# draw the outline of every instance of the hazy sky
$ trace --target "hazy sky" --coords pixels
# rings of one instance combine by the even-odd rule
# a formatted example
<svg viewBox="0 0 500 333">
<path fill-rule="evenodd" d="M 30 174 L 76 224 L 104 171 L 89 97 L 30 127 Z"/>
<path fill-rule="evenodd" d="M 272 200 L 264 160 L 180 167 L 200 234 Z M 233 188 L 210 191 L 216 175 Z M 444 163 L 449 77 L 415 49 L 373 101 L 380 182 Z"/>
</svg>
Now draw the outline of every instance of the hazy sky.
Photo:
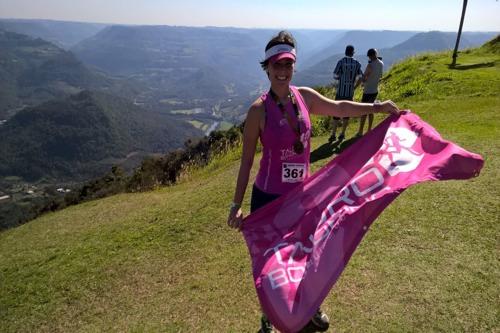
<svg viewBox="0 0 500 333">
<path fill-rule="evenodd" d="M 106 23 L 202 26 L 220 26 L 286 28 L 355 29 L 419 30 L 424 31 L 433 30 L 454 31 L 458 29 L 463 0 L 371 0 L 339 1 L 333 0 L 139 0 L 0 0 L 0 18 L 35 18 Z M 465 31 L 500 31 L 500 2 L 496 0 L 469 0 L 464 27 Z"/>
</svg>

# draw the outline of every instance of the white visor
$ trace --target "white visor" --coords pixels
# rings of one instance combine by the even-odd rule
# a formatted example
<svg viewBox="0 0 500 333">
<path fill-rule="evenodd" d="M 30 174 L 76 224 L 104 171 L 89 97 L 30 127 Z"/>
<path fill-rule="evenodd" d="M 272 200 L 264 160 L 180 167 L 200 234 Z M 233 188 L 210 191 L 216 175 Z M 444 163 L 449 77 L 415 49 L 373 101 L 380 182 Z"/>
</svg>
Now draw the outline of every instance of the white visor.
<svg viewBox="0 0 500 333">
<path fill-rule="evenodd" d="M 269 59 L 278 54 L 284 53 L 288 53 L 292 55 L 295 60 L 296 56 L 296 49 L 291 46 L 287 44 L 279 44 L 272 47 L 265 52 L 265 61 L 269 60 Z"/>
</svg>

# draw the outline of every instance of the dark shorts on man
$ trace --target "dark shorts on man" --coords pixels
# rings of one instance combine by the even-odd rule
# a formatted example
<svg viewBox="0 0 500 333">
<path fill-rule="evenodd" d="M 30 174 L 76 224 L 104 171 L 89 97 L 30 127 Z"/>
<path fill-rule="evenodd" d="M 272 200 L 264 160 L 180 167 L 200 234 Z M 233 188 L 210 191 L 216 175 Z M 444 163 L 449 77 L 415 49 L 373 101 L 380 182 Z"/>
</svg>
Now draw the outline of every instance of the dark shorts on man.
<svg viewBox="0 0 500 333">
<path fill-rule="evenodd" d="M 374 103 L 376 99 L 377 95 L 378 97 L 378 92 L 376 93 L 369 94 L 365 93 L 363 94 L 361 102 L 364 103 Z"/>
<path fill-rule="evenodd" d="M 348 97 L 344 96 L 336 96 L 335 99 L 337 101 L 345 100 L 350 101 L 354 100 L 353 99 L 353 96 Z M 341 118 L 339 117 L 333 117 L 333 119 L 340 120 Z M 349 119 L 349 117 L 342 117 L 343 120 L 344 119 Z"/>
<path fill-rule="evenodd" d="M 271 202 L 279 197 L 281 196 L 277 194 L 272 194 L 265 192 L 261 190 L 254 184 L 252 190 L 250 211 L 251 213 Z"/>
</svg>

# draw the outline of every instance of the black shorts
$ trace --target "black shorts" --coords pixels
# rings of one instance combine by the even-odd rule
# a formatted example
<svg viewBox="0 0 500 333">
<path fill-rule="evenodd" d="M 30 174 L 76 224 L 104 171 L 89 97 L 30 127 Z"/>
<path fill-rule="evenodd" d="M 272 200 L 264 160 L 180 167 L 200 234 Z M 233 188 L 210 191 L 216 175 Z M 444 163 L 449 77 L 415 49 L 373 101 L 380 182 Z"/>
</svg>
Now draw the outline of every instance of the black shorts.
<svg viewBox="0 0 500 333">
<path fill-rule="evenodd" d="M 349 97 L 343 96 L 336 96 L 335 99 L 336 101 L 340 101 L 345 100 L 351 101 L 353 100 L 353 96 Z M 342 118 L 337 117 L 333 117 L 333 119 L 338 120 L 339 120 Z M 349 119 L 349 117 L 343 117 L 342 119 Z"/>
<path fill-rule="evenodd" d="M 264 206 L 269 203 L 281 196 L 281 195 L 268 193 L 261 190 L 254 184 L 252 189 L 251 202 L 250 212 L 252 213 L 253 212 L 259 208 Z"/>
<path fill-rule="evenodd" d="M 377 93 L 369 94 L 365 93 L 363 94 L 361 102 L 364 103 L 374 103 L 376 99 L 377 95 L 378 97 L 378 91 Z"/>
</svg>

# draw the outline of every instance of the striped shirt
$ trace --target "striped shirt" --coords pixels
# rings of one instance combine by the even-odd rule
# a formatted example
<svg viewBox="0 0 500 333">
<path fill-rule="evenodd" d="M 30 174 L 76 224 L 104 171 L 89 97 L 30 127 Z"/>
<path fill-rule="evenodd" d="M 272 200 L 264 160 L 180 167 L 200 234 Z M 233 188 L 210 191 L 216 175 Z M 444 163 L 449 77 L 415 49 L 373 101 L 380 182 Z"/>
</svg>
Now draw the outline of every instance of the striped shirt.
<svg viewBox="0 0 500 333">
<path fill-rule="evenodd" d="M 334 78 L 339 81 L 336 94 L 336 98 L 352 98 L 354 94 L 354 88 L 355 82 L 357 77 L 362 75 L 361 64 L 356 60 L 351 57 L 346 56 L 340 60 L 339 60 L 334 71 Z"/>
</svg>

